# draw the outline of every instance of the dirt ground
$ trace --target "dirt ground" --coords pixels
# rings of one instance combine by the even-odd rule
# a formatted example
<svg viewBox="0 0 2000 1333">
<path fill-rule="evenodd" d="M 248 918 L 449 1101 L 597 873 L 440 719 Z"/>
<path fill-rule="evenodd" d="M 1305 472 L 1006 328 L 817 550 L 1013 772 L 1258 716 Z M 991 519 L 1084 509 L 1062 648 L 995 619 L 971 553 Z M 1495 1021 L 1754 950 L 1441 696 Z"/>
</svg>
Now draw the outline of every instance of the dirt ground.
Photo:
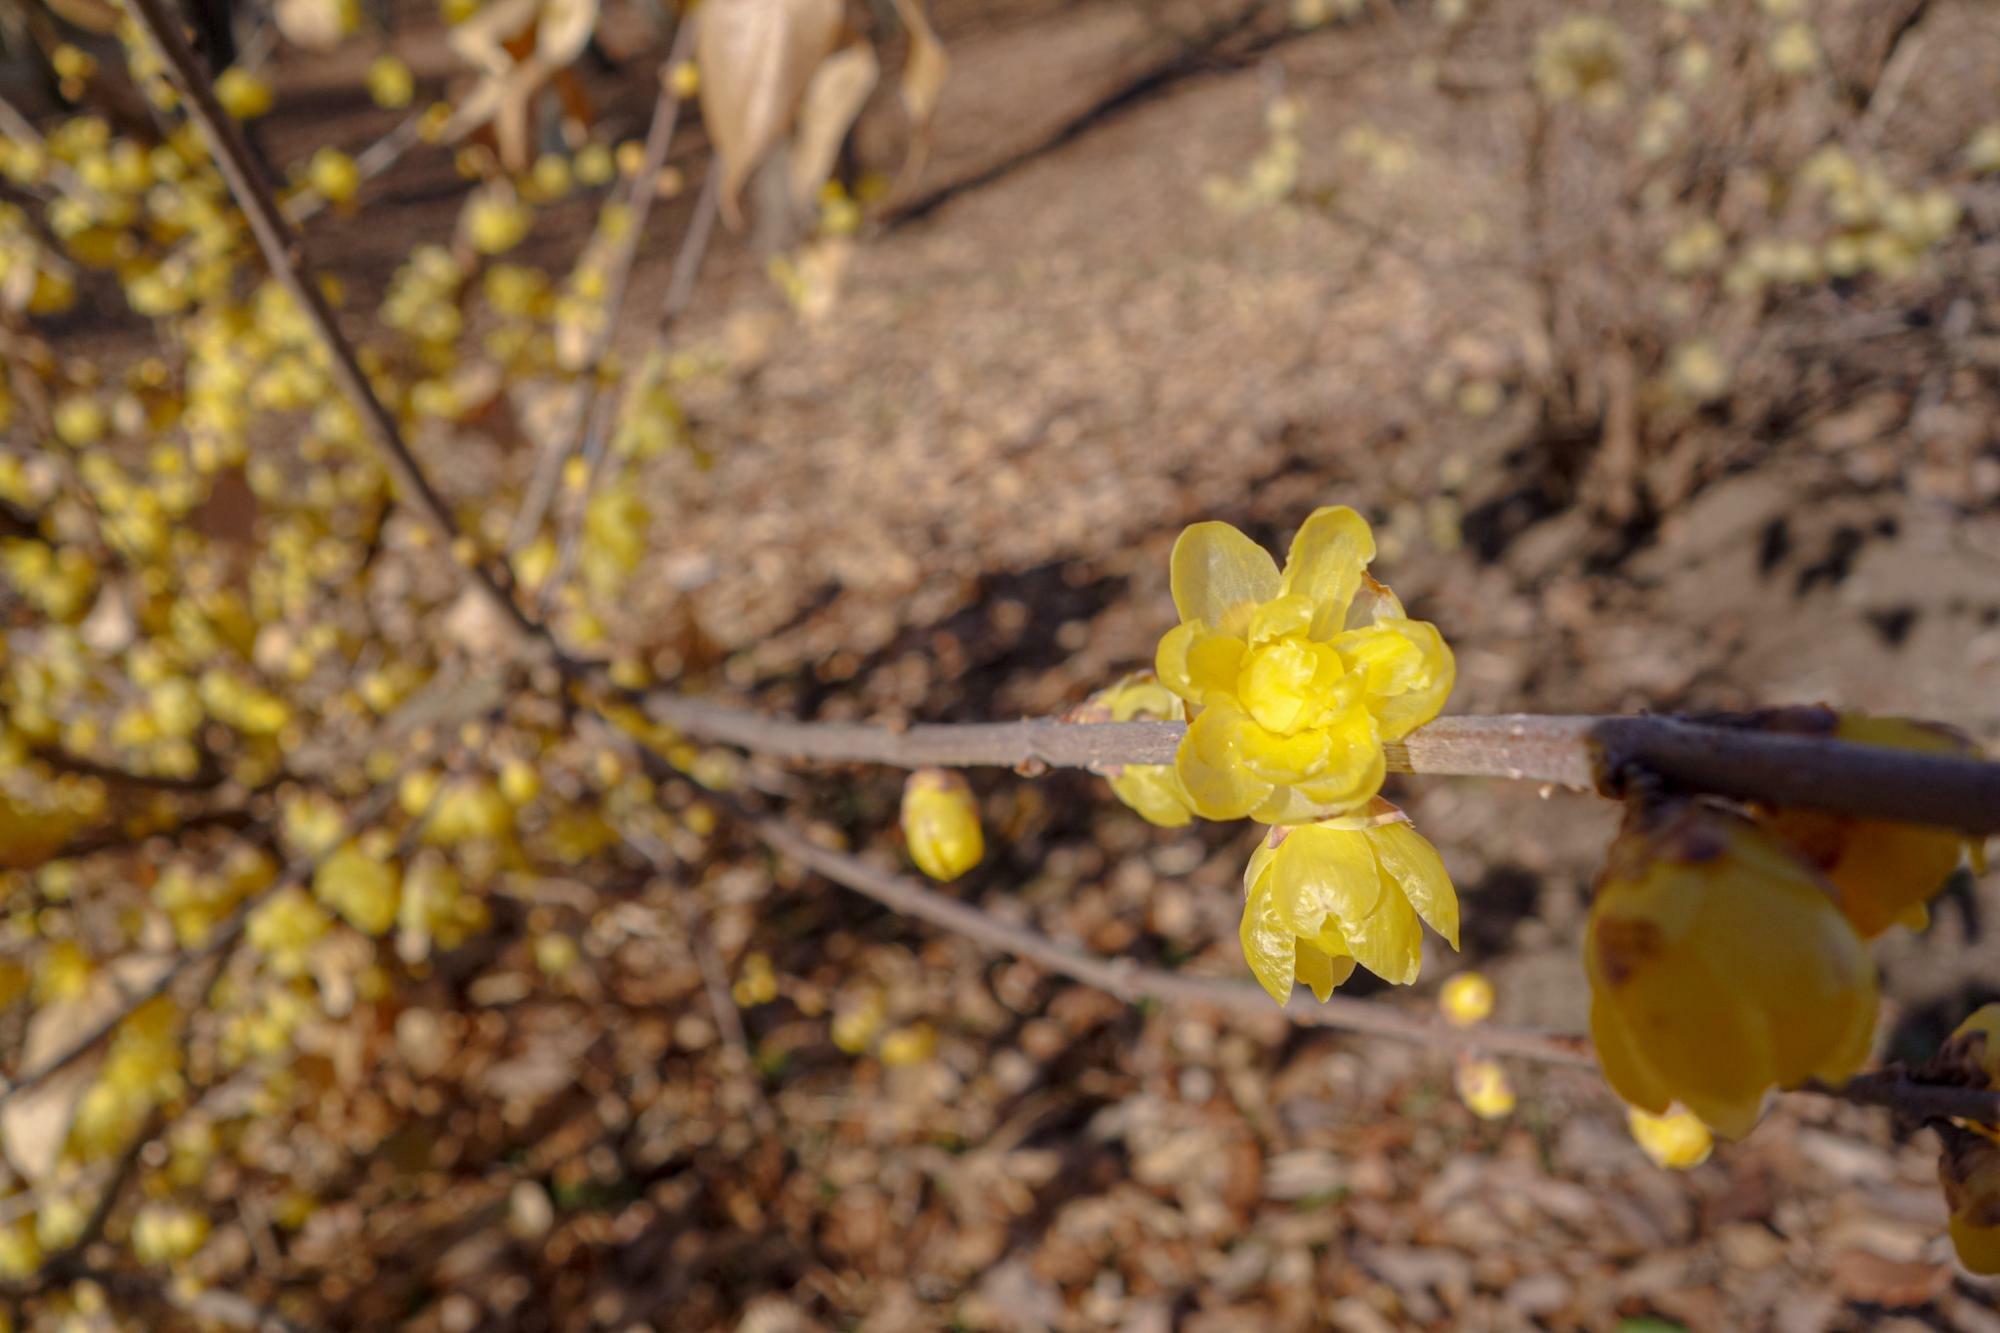
<svg viewBox="0 0 2000 1333">
<path fill-rule="evenodd" d="M 685 396 L 709 468 L 671 457 L 647 474 L 655 546 L 615 636 L 715 688 L 797 716 L 967 721 L 1053 713 L 1138 665 L 1171 620 L 1166 552 L 1185 522 L 1220 517 L 1275 545 L 1317 504 L 1352 503 L 1378 524 L 1381 574 L 1456 647 L 1456 712 L 1711 709 L 1812 701 L 1936 717 L 2000 742 L 2000 183 L 1965 183 L 1966 227 L 1948 280 L 1798 302 L 1741 342 L 1743 394 L 1624 446 L 1616 408 L 1618 338 L 1596 335 L 1589 290 L 1549 285 L 1575 248 L 1612 244 L 1533 185 L 1534 98 L 1515 74 L 1541 8 L 1495 4 L 1449 43 L 1404 8 L 1307 33 L 1272 24 L 1198 43 L 1230 7 L 956 0 L 937 7 L 953 67 L 926 172 L 856 244 L 830 315 L 799 320 L 742 239 L 720 239 L 678 338 L 712 367 Z M 766 859 L 745 839 L 677 885 L 637 884 L 613 935 L 633 961 L 606 993 L 466 1019 L 465 1042 L 488 1050 L 453 1188 L 424 1199 L 366 1179 L 294 1243 L 333 1324 L 427 1328 L 1168 1329 L 2000 1330 L 2000 1289 L 1953 1264 L 1929 1135 L 1818 1098 L 1782 1098 L 1753 1135 L 1684 1175 L 1652 1168 L 1594 1076 L 1515 1065 L 1516 1114 L 1483 1123 L 1455 1099 L 1447 1054 L 1184 1011 L 1144 1013 L 904 921 Z M 1242 828 L 1150 829 L 1084 775 L 977 774 L 992 851 L 953 891 L 1089 948 L 1234 977 Z M 1476 965 L 1498 986 L 1498 1021 L 1579 1031 L 1588 1002 L 1576 948 L 1590 881 L 1617 812 L 1579 797 L 1473 782 L 1400 781 L 1398 791 L 1460 885 L 1467 939 L 1386 1004 L 1430 1005 L 1443 978 Z M 1854 20 L 1856 63 L 1919 68 L 1869 126 L 1885 150 L 1930 163 L 2000 112 L 2000 24 L 1975 0 L 1921 2 L 1885 37 L 1864 3 L 1825 5 Z M 1921 1055 L 1975 1003 L 2000 996 L 1999 881 L 1963 884 L 1926 935 L 1884 940 L 1885 1055 Z M 761 1071 L 754 1090 L 728 1072 L 687 951 L 638 919 L 690 883 L 703 889 L 722 957 L 771 956 L 782 996 L 743 1013 Z M 826 1039 L 825 1006 L 860 977 L 882 986 L 893 1019 L 937 1024 L 937 1059 L 902 1069 L 843 1054 Z M 1288 205 L 1234 214 L 1206 202 L 1205 181 L 1244 175 L 1277 94 L 1298 99 L 1303 176 Z M 859 769 L 804 776 L 805 810 L 887 862 L 897 778 Z M 279 113 L 262 133 L 279 158 L 328 138 L 364 144 L 386 124 L 347 93 Z M 377 207 L 417 235 L 448 230 L 458 197 L 445 169 L 413 159 L 384 182 Z M 312 252 L 367 289 L 397 257 L 334 221 L 315 225 Z M 630 300 L 656 309 L 688 207 L 677 200 L 656 218 Z M 649 75 L 636 58 L 598 81 L 608 117 L 641 128 Z M 554 1223 L 532 1240 L 504 1225 L 521 1178 L 548 1185 Z M 1364 125 L 1409 148 L 1399 173 L 1372 172 L 1340 145 Z M 1496 385 L 1490 411 L 1455 408 L 1454 383 Z M 362 1268 L 343 1252 L 361 1227 L 379 1238 Z M 894 134 L 864 122 L 860 151 L 886 153 Z M 1557 125 L 1543 152 L 1586 151 Z"/>
</svg>

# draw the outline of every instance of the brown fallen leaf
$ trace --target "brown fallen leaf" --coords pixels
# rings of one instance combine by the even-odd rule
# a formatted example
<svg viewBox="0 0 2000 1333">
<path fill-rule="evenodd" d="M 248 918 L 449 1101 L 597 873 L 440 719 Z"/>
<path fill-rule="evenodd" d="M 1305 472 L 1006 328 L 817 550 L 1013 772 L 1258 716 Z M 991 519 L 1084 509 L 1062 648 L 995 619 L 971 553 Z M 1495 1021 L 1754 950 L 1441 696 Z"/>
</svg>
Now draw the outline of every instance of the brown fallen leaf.
<svg viewBox="0 0 2000 1333">
<path fill-rule="evenodd" d="M 741 189 L 753 171 L 792 127 L 810 79 L 834 47 L 841 25 L 840 0 L 709 0 L 700 11 L 695 40 L 702 113 L 723 169 L 718 198 L 722 218 L 733 230 L 742 228 Z"/>
</svg>

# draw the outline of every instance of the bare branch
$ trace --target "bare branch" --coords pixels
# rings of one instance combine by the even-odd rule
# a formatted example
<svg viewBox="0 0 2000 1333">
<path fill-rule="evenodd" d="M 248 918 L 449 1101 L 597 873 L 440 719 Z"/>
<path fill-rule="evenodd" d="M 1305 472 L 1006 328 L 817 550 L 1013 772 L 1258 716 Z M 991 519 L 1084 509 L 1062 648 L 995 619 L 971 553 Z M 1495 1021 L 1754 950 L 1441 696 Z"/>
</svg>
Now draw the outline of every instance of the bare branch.
<svg viewBox="0 0 2000 1333">
<path fill-rule="evenodd" d="M 660 87 L 640 169 L 634 175 L 625 201 L 629 214 L 626 231 L 607 276 L 603 320 L 584 357 L 582 388 L 575 411 L 547 445 L 507 538 L 506 549 L 513 552 L 529 544 L 539 530 L 555 494 L 565 461 L 582 446 L 587 424 L 594 430 L 601 389 L 598 371 L 615 338 L 638 249 L 654 202 L 682 104 L 671 73 L 691 51 L 695 20 L 684 18 L 679 24 L 669 53 L 660 71 Z"/>
</svg>

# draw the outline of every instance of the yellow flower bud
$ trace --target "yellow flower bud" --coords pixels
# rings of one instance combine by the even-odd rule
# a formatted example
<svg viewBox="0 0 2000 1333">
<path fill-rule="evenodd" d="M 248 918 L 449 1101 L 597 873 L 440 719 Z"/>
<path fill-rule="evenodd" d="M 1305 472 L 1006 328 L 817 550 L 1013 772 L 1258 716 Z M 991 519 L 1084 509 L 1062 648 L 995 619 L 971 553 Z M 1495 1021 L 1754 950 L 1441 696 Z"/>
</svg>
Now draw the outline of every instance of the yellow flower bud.
<svg viewBox="0 0 2000 1333">
<path fill-rule="evenodd" d="M 1760 812 L 1761 822 L 1824 873 L 1838 892 L 1839 907 L 1864 939 L 1872 939 L 1898 923 L 1920 929 L 1927 921 L 1926 904 L 1945 886 L 1969 844 L 1953 831 L 1804 810 L 1780 809 Z M 1786 714 L 1778 724 L 1782 729 L 1813 730 L 1831 724 L 1834 736 L 1843 741 L 1945 755 L 1978 755 L 1978 748 L 1967 736 L 1941 724 L 1898 718 L 1843 714 L 1834 719 L 1822 710 L 1799 710 Z"/>
<path fill-rule="evenodd" d="M 912 859 L 925 874 L 940 881 L 953 880 L 975 866 L 983 858 L 984 840 L 973 795 L 961 776 L 941 769 L 923 769 L 912 774 L 906 782 L 901 808 L 901 825 Z"/>
<path fill-rule="evenodd" d="M 1289 999 L 1296 981 L 1304 981 L 1322 1002 L 1360 965 L 1395 985 L 1415 981 L 1421 962 L 1421 920 L 1457 948 L 1459 916 L 1455 892 L 1438 854 L 1394 808 L 1381 801 L 1373 813 L 1269 830 L 1249 859 L 1245 872 L 1246 904 L 1239 932 L 1244 954 L 1256 978 L 1281 1005 Z"/>
<path fill-rule="evenodd" d="M 1938 1129 L 1943 1145 L 1939 1165 L 1940 1180 L 1949 1210 L 1949 1233 L 1960 1262 L 1972 1273 L 1988 1276 L 2000 1275 L 2000 1145 L 1984 1134 L 1947 1125 Z"/>
<path fill-rule="evenodd" d="M 1181 623 L 1161 639 L 1155 660 L 1160 680 L 1190 706 L 1191 722 L 1175 765 L 1196 813 L 1211 819 L 1255 818 L 1266 823 L 1303 823 L 1359 808 L 1376 796 L 1386 771 L 1383 743 L 1401 738 L 1438 715 L 1455 679 L 1454 659 L 1433 625 L 1408 618 L 1393 593 L 1366 575 L 1376 547 L 1367 521 L 1349 507 L 1317 509 L 1298 530 L 1282 574 L 1269 554 L 1227 523 L 1203 522 L 1183 531 L 1171 556 L 1171 585 Z"/>
<path fill-rule="evenodd" d="M 372 62 L 367 71 L 365 81 L 370 97 L 377 105 L 387 109 L 400 109 L 408 106 L 414 97 L 414 79 L 409 67 L 394 55 L 384 55 Z"/>
<path fill-rule="evenodd" d="M 351 201 L 358 192 L 361 182 L 360 172 L 354 160 L 347 154 L 331 147 L 323 147 L 315 152 L 308 165 L 307 178 L 310 186 L 331 203 L 340 204 Z"/>
<path fill-rule="evenodd" d="M 1439 1006 L 1447 1021 L 1457 1026 L 1473 1026 L 1487 1019 L 1493 1011 L 1496 995 L 1492 983 L 1481 973 L 1470 971 L 1457 974 L 1448 979 L 1440 991 Z"/>
<path fill-rule="evenodd" d="M 1832 889 L 1789 849 L 1746 819 L 1711 806 L 1688 803 L 1639 814 L 1612 845 L 1596 891 L 1586 934 L 1585 964 L 1592 991 L 1591 1032 L 1609 1084 L 1625 1101 L 1657 1115 L 1679 1100 L 1718 1133 L 1738 1138 L 1755 1124 L 1767 1091 L 1819 1079 L 1836 1083 L 1853 1074 L 1868 1054 L 1877 1010 L 1877 976 L 1859 938 L 1835 905 Z"/>
<path fill-rule="evenodd" d="M 233 64 L 215 79 L 214 91 L 218 101 L 229 115 L 238 120 L 247 120 L 262 116 L 270 111 L 274 103 L 272 86 L 266 80 Z"/>
<path fill-rule="evenodd" d="M 1698 1166 L 1710 1156 L 1713 1144 L 1712 1134 L 1700 1118 L 1683 1108 L 1675 1107 L 1663 1115 L 1654 1115 L 1635 1107 L 1628 1107 L 1628 1125 L 1631 1135 L 1648 1158 L 1661 1168 L 1683 1170 Z"/>
<path fill-rule="evenodd" d="M 679 61 L 671 65 L 668 70 L 669 88 L 673 96 L 685 101 L 694 97 L 699 90 L 700 82 L 698 67 L 691 61 Z"/>
<path fill-rule="evenodd" d="M 350 842 L 334 852 L 316 869 L 313 882 L 315 895 L 365 934 L 381 936 L 396 923 L 401 897 L 401 877 L 395 866 L 366 852 L 360 845 Z"/>
<path fill-rule="evenodd" d="M 1455 1087 L 1463 1103 L 1482 1119 L 1499 1119 L 1509 1115 L 1515 1108 L 1517 1100 L 1503 1068 L 1492 1059 L 1467 1059 L 1459 1064 L 1455 1077 Z"/>
<path fill-rule="evenodd" d="M 462 223 L 467 240 L 474 250 L 483 255 L 497 255 L 512 249 L 524 239 L 533 227 L 534 212 L 521 201 L 512 186 L 503 181 L 491 184 L 475 192 L 465 206 Z"/>
</svg>

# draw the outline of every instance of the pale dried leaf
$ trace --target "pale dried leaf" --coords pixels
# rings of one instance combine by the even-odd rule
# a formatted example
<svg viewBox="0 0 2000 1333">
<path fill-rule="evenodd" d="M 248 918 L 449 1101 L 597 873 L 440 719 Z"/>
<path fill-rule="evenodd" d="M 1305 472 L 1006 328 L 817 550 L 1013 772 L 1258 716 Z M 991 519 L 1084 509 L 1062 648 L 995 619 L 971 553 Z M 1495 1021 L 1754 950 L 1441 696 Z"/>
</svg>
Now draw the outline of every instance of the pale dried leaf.
<svg viewBox="0 0 2000 1333">
<path fill-rule="evenodd" d="M 740 229 L 743 221 L 739 198 L 744 182 L 792 125 L 808 81 L 833 48 L 841 27 L 841 0 L 708 0 L 699 12 L 696 46 L 702 113 L 723 168 L 718 199 L 723 220 L 733 229 Z"/>
<path fill-rule="evenodd" d="M 292 44 L 306 50 L 323 51 L 335 48 L 348 34 L 348 27 L 342 6 L 335 0 L 277 0 L 272 12 L 272 17 L 281 34 Z"/>
<path fill-rule="evenodd" d="M 949 59 L 925 12 L 924 0 L 895 0 L 895 7 L 910 36 L 911 46 L 900 83 L 900 91 L 903 102 L 920 135 L 926 131 L 935 114 L 950 65 Z"/>
<path fill-rule="evenodd" d="M 537 22 L 542 0 L 495 0 L 464 21 L 449 28 L 446 34 L 447 45 L 462 59 L 477 70 L 495 75 L 505 75 L 517 62 L 505 45 Z"/>
<path fill-rule="evenodd" d="M 828 57 L 815 72 L 802 101 L 789 164 L 792 200 L 800 209 L 809 208 L 834 169 L 841 145 L 880 78 L 880 63 L 871 45 L 857 42 Z"/>
<path fill-rule="evenodd" d="M 30 1183 L 38 1183 L 54 1172 L 79 1102 L 94 1079 L 104 1057 L 104 1042 L 93 1050 L 12 1097 L 0 1110 L 0 1148 L 10 1165 Z M 171 964 L 169 957 L 134 955 L 119 959 L 92 975 L 78 995 L 44 1005 L 29 1018 L 16 1077 L 32 1074 L 57 1059 L 127 1005 L 129 997 L 156 983 Z"/>
<path fill-rule="evenodd" d="M 554 68 L 566 66 L 582 53 L 597 23 L 600 10 L 599 0 L 546 0 L 537 23 L 535 56 L 541 61 Z"/>
</svg>

